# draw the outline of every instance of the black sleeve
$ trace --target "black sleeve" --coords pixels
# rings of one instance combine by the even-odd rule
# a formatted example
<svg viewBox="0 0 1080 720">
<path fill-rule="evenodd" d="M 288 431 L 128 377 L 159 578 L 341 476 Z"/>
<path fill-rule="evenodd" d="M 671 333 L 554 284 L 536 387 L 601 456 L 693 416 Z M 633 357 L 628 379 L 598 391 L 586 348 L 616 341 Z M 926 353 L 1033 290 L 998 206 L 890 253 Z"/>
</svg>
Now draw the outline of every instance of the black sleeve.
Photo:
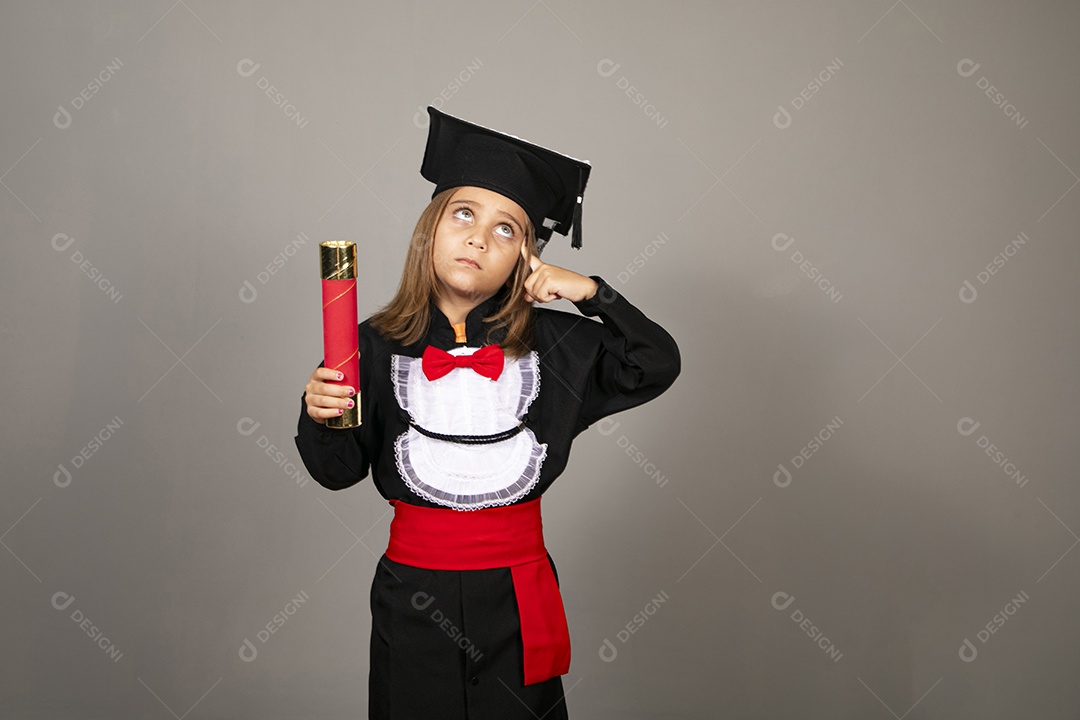
<svg viewBox="0 0 1080 720">
<path fill-rule="evenodd" d="M 673 384 L 681 369 L 681 359 L 677 343 L 666 330 L 647 317 L 600 277 L 589 276 L 600 285 L 593 297 L 574 304 L 584 316 L 599 316 L 602 323 L 599 345 L 585 386 L 578 426 L 579 432 L 604 417 L 642 404 L 659 396 Z"/>
<path fill-rule="evenodd" d="M 378 422 L 378 418 L 374 417 L 374 392 L 367 381 L 368 370 L 364 361 L 364 347 L 361 351 L 359 399 L 361 414 L 361 425 L 356 428 L 336 429 L 317 422 L 307 414 L 305 398 L 306 392 L 302 394 L 300 412 L 295 443 L 304 464 L 310 474 L 318 483 L 331 490 L 340 490 L 353 486 L 368 475 L 371 460 L 364 451 L 362 440 L 365 433 L 371 432 L 372 424 Z"/>
</svg>

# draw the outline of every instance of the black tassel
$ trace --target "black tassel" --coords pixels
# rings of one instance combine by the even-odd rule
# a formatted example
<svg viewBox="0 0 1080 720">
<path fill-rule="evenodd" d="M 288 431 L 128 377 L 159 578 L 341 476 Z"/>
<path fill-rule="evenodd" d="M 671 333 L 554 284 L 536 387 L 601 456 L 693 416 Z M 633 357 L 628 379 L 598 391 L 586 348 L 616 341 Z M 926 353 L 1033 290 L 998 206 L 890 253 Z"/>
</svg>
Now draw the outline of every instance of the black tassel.
<svg viewBox="0 0 1080 720">
<path fill-rule="evenodd" d="M 582 246 L 581 230 L 582 200 L 581 196 L 578 196 L 573 213 L 572 240 L 572 247 L 578 249 Z"/>
<path fill-rule="evenodd" d="M 572 216 L 572 247 L 576 249 L 580 249 L 582 245 L 581 218 L 582 212 L 583 188 L 583 172 L 580 166 L 578 168 L 578 191 L 575 205 Z"/>
</svg>

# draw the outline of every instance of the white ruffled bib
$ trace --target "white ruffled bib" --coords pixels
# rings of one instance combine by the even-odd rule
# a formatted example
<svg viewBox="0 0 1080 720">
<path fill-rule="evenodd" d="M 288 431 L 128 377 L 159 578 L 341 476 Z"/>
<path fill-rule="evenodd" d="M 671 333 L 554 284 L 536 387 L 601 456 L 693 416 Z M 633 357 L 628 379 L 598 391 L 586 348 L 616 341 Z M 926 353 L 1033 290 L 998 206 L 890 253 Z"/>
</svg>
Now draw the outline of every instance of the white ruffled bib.
<svg viewBox="0 0 1080 720">
<path fill-rule="evenodd" d="M 395 442 L 395 460 L 404 482 L 416 494 L 432 502 L 460 510 L 471 510 L 512 503 L 529 493 L 538 479 L 548 445 L 539 443 L 529 427 L 507 439 L 488 444 L 465 444 L 428 437 L 410 426 Z M 396 355 L 391 357 L 391 372 L 398 404 L 424 429 L 439 434 L 466 435 L 491 435 L 514 428 L 537 396 L 540 383 L 537 353 L 533 351 L 519 359 L 504 358 L 504 368 L 496 382 L 468 368 L 458 368 L 431 382 L 422 371 L 422 359 Z M 460 346 L 447 351 L 454 355 L 473 354 L 478 348 Z"/>
</svg>

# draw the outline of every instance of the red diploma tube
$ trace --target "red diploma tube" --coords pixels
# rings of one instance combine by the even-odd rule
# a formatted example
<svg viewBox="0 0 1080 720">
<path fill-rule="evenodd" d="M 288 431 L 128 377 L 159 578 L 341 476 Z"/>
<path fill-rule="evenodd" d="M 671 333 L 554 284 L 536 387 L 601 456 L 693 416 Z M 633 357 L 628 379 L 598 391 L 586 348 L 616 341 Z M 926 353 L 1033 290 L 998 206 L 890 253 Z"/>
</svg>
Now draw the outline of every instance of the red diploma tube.
<svg viewBox="0 0 1080 720">
<path fill-rule="evenodd" d="M 350 241 L 325 241 L 320 243 L 320 266 L 321 270 L 324 354 L 324 367 L 340 371 L 344 377 L 335 384 L 350 386 L 356 389 L 353 408 L 345 408 L 342 416 L 327 418 L 326 425 L 332 428 L 353 428 L 361 425 L 358 338 L 358 322 L 356 284 L 356 245 Z"/>
</svg>

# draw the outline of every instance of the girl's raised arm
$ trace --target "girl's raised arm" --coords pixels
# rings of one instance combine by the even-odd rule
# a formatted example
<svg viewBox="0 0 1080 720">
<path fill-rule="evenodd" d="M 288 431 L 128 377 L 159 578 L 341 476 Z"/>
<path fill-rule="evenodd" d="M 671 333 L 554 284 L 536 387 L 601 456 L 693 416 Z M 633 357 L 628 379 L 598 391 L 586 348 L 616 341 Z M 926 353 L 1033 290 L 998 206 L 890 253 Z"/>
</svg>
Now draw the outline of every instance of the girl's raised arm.
<svg viewBox="0 0 1080 720">
<path fill-rule="evenodd" d="M 603 326 L 593 331 L 600 337 L 592 344 L 595 353 L 585 386 L 579 418 L 579 431 L 608 415 L 640 405 L 659 396 L 671 386 L 681 371 L 681 356 L 674 338 L 661 326 L 647 317 L 621 294 L 598 276 L 591 276 L 600 286 L 591 298 L 573 303 L 583 315 L 600 318 Z"/>
</svg>

